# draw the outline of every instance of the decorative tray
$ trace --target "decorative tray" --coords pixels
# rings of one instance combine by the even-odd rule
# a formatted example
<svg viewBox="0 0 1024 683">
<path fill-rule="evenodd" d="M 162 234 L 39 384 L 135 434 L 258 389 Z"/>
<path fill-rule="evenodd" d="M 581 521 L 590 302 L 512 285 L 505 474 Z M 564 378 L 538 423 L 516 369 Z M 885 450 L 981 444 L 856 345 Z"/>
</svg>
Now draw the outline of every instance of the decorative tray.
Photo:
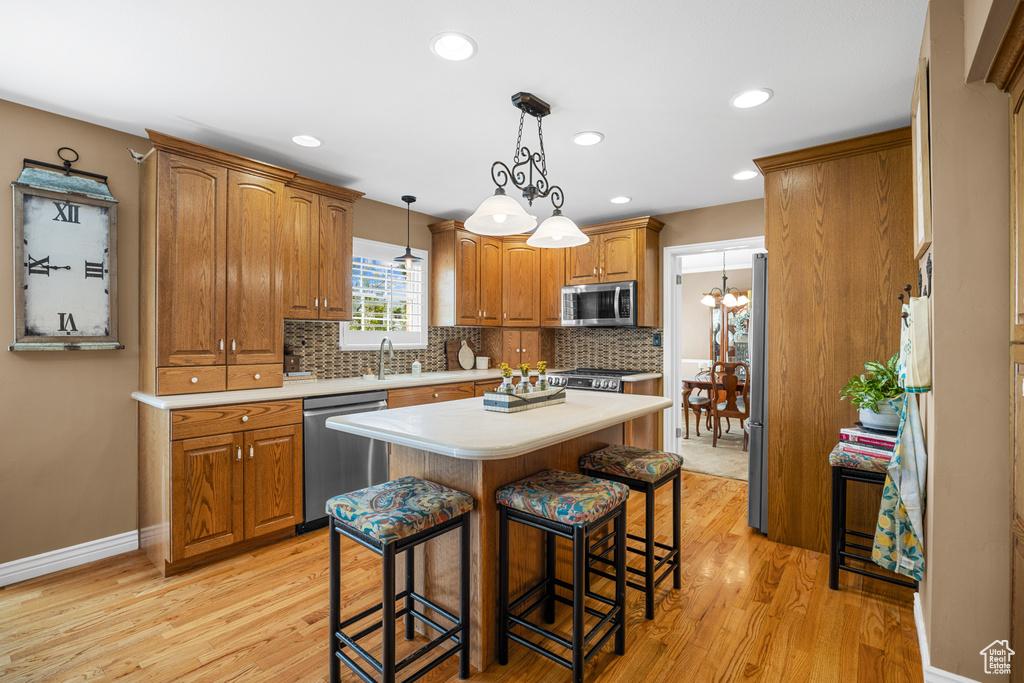
<svg viewBox="0 0 1024 683">
<path fill-rule="evenodd" d="M 510 413 L 517 412 L 559 404 L 565 402 L 565 391 L 564 387 L 559 387 L 525 394 L 512 394 L 490 391 L 484 392 L 483 401 L 485 410 L 496 412 Z"/>
</svg>

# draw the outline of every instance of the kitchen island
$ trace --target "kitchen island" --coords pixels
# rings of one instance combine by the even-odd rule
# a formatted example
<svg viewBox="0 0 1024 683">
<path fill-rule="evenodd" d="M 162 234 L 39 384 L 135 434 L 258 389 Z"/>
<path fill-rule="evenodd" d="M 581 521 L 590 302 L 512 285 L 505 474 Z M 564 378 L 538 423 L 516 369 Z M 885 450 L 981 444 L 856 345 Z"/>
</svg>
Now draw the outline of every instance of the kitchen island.
<svg viewBox="0 0 1024 683">
<path fill-rule="evenodd" d="M 414 475 L 473 495 L 476 503 L 471 516 L 471 616 L 473 628 L 472 663 L 481 671 L 495 659 L 497 642 L 498 522 L 495 493 L 498 488 L 547 468 L 576 472 L 578 457 L 604 446 L 623 443 L 623 424 L 631 420 L 669 408 L 672 400 L 661 397 L 568 390 L 563 404 L 510 414 L 485 411 L 480 397 L 327 419 L 328 428 L 387 441 L 390 445 L 390 479 Z M 417 589 L 447 609 L 457 609 L 457 538 L 449 534 L 417 549 Z M 510 581 L 512 596 L 540 578 L 543 567 L 543 547 L 540 532 L 522 525 L 511 525 L 513 554 Z M 558 575 L 564 580 L 570 580 L 568 546 L 558 545 Z"/>
</svg>

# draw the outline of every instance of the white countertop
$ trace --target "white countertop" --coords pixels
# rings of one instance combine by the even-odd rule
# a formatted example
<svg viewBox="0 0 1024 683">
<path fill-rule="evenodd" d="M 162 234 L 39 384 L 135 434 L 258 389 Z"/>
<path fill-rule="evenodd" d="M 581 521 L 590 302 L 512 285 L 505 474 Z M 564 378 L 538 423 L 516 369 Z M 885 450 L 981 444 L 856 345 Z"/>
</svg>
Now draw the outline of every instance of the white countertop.
<svg viewBox="0 0 1024 683">
<path fill-rule="evenodd" d="M 498 413 L 484 410 L 481 397 L 327 418 L 327 428 L 364 436 L 460 459 L 481 460 L 514 457 L 671 407 L 672 400 L 662 397 L 567 389 L 565 403 L 516 413 Z"/>
<path fill-rule="evenodd" d="M 408 374 L 388 375 L 385 380 L 365 380 L 359 377 L 322 380 L 311 382 L 285 382 L 284 386 L 272 388 L 159 396 L 138 391 L 131 393 L 133 399 L 160 409 L 174 409 L 300 398 L 367 391 L 375 391 L 460 382 L 477 381 L 489 379 L 499 380 L 500 372 L 496 367 L 486 370 L 470 370 L 426 372 L 417 377 Z M 643 373 L 622 378 L 625 383 L 660 378 L 662 373 Z"/>
</svg>

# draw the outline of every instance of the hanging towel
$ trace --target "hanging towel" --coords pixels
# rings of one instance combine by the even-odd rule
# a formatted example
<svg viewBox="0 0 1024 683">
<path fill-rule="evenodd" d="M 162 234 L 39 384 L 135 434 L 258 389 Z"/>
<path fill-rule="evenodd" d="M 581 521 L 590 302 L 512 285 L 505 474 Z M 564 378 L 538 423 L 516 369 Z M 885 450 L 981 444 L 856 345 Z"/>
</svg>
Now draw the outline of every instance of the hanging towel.
<svg viewBox="0 0 1024 683">
<path fill-rule="evenodd" d="M 872 560 L 880 566 L 918 581 L 923 579 L 924 559 L 922 544 L 925 495 L 926 457 L 923 430 L 920 419 L 917 396 L 907 392 L 901 397 L 889 400 L 889 404 L 901 415 L 896 448 L 888 466 L 872 551 Z"/>
<path fill-rule="evenodd" d="M 908 304 L 904 304 L 901 310 L 908 315 L 901 323 L 901 334 L 899 368 L 900 380 L 908 393 L 925 393 L 930 391 L 930 332 L 929 299 L 925 297 L 912 297 Z"/>
</svg>

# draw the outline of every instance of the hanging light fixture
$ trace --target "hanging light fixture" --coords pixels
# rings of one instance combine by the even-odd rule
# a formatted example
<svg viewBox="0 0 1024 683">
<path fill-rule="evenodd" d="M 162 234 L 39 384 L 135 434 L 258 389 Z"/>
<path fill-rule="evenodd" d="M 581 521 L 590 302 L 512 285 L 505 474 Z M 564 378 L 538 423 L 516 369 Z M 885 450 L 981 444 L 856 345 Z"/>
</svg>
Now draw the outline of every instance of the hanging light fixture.
<svg viewBox="0 0 1024 683">
<path fill-rule="evenodd" d="M 411 269 L 413 263 L 422 261 L 422 258 L 412 254 L 410 244 L 411 203 L 416 202 L 416 196 L 404 195 L 400 199 L 407 204 L 407 246 L 404 254 L 393 259 L 396 262 L 404 262 L 406 269 Z"/>
<path fill-rule="evenodd" d="M 519 92 L 512 96 L 512 102 L 521 112 L 520 123 L 512 169 L 500 160 L 492 164 L 491 175 L 496 187 L 494 195 L 483 201 L 475 212 L 465 222 L 466 229 L 477 234 L 492 236 L 502 236 L 531 232 L 527 244 L 542 248 L 562 248 L 584 244 L 590 240 L 570 219 L 562 215 L 563 195 L 560 186 L 549 185 L 542 129 L 542 118 L 550 113 L 550 106 L 538 97 L 526 92 Z M 537 227 L 536 217 L 528 214 L 518 202 L 506 194 L 505 186 L 510 182 L 518 189 L 531 207 L 534 200 L 550 196 L 554 210 L 551 217 Z M 540 152 L 533 152 L 521 143 L 526 114 L 536 118 Z"/>
<path fill-rule="evenodd" d="M 744 305 L 749 302 L 748 297 L 738 290 L 740 289 L 727 287 L 726 260 L 726 254 L 723 250 L 722 256 L 723 260 L 722 283 L 722 288 L 715 287 L 701 299 L 701 303 L 710 307 L 714 307 L 718 304 L 720 299 L 722 304 L 729 308 Z"/>
</svg>

